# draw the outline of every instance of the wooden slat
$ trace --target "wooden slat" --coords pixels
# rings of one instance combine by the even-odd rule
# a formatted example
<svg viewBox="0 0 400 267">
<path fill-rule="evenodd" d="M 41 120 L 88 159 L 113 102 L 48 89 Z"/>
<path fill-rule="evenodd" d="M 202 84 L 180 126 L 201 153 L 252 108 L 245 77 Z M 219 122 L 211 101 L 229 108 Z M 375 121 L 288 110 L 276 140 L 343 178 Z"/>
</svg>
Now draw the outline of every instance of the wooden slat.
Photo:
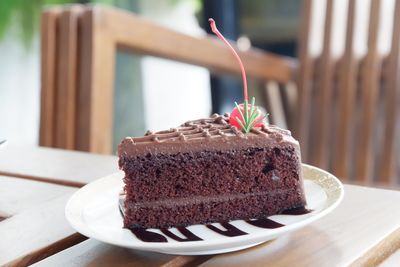
<svg viewBox="0 0 400 267">
<path fill-rule="evenodd" d="M 193 262 L 202 263 L 210 257 L 204 256 L 200 257 L 194 256 L 178 256 L 132 250 L 115 246 L 114 246 L 90 239 L 50 257 L 34 265 L 39 267 L 52 266 L 85 266 L 89 265 L 96 266 L 159 266 L 167 267 L 184 266 L 194 266 Z M 199 262 L 202 258 L 204 260 Z"/>
<path fill-rule="evenodd" d="M 117 157 L 113 156 L 96 155 L 87 153 L 66 151 L 57 149 L 13 146 L 9 145 L 0 149 L 0 175 L 14 176 L 28 179 L 39 180 L 54 183 L 78 187 L 97 179 L 118 171 Z"/>
<path fill-rule="evenodd" d="M 195 256 L 191 256 L 187 255 L 189 256 L 180 256 L 176 257 L 172 260 L 167 263 L 164 264 L 160 267 L 181 267 L 198 266 L 202 263 L 213 257 L 213 255 L 205 255 Z"/>
<path fill-rule="evenodd" d="M 57 45 L 56 38 L 58 30 L 58 18 L 61 12 L 61 10 L 57 8 L 46 9 L 42 14 L 41 21 L 41 97 L 40 124 L 40 138 L 39 143 L 43 146 L 53 146 L 54 144 L 55 123 L 56 91 L 56 65 L 57 55 L 56 57 Z"/>
<path fill-rule="evenodd" d="M 362 110 L 361 114 L 360 127 L 357 128 L 357 140 L 359 141 L 357 145 L 356 164 L 356 171 L 355 180 L 366 183 L 371 181 L 373 169 L 373 158 L 374 154 L 372 141 L 373 141 L 374 120 L 375 120 L 379 81 L 381 67 L 378 59 L 377 42 L 379 28 L 381 1 L 379 0 L 371 0 L 369 29 L 368 32 L 368 50 L 362 70 L 361 91 L 361 106 Z"/>
<path fill-rule="evenodd" d="M 57 85 L 58 91 L 57 100 L 56 115 L 55 148 L 74 149 L 75 145 L 76 118 L 77 100 L 77 81 L 78 67 L 77 63 L 78 57 L 78 22 L 80 14 L 83 12 L 83 7 L 78 5 L 73 5 L 64 10 L 60 16 L 58 36 L 57 36 L 59 44 L 57 54 L 58 61 L 57 66 L 58 75 L 57 76 Z"/>
<path fill-rule="evenodd" d="M 268 103 L 268 106 L 270 114 L 271 114 L 270 118 L 270 122 L 273 124 L 285 129 L 287 129 L 287 123 L 286 121 L 284 109 L 282 103 L 282 98 L 279 90 L 280 90 L 279 86 L 276 82 L 270 81 L 265 84 L 265 89 L 266 99 Z"/>
<path fill-rule="evenodd" d="M 298 86 L 298 115 L 296 121 L 296 125 L 294 129 L 294 135 L 300 142 L 302 154 L 302 160 L 307 163 L 308 161 L 309 136 L 311 103 L 312 91 L 313 61 L 311 58 L 309 53 L 311 21 L 312 13 L 312 4 L 313 0 L 304 0 L 302 8 L 302 16 L 301 14 L 302 21 L 300 29 L 299 44 L 298 57 L 300 62 L 297 80 Z"/>
<path fill-rule="evenodd" d="M 61 196 L 39 206 L 25 211 L 5 220 L 0 223 L 0 231 L 2 234 L 2 239 L 0 242 L 1 255 L 0 253 L 0 265 L 7 264 L 7 266 L 26 266 L 69 247 L 82 241 L 86 238 L 76 233 L 66 221 L 63 208 L 70 195 Z"/>
<path fill-rule="evenodd" d="M 82 16 L 81 23 L 81 40 L 79 44 L 81 53 L 79 60 L 79 64 L 82 70 L 79 75 L 78 102 L 78 107 L 77 114 L 79 114 L 78 118 L 77 141 L 76 148 L 80 150 L 106 154 L 112 153 L 113 105 L 114 85 L 114 72 L 116 45 L 110 34 L 103 26 L 105 18 L 100 16 L 99 13 L 92 10 L 86 10 Z M 135 29 L 134 25 L 129 26 Z M 112 29 L 117 31 L 120 29 Z"/>
<path fill-rule="evenodd" d="M 388 258 L 379 265 L 379 267 L 392 267 L 398 265 L 398 264 L 400 261 L 400 250 L 398 250 Z"/>
<path fill-rule="evenodd" d="M 322 168 L 328 168 L 328 149 L 330 140 L 331 124 L 330 117 L 332 110 L 332 97 L 333 71 L 333 62 L 331 52 L 331 45 L 333 22 L 333 0 L 327 0 L 326 9 L 324 31 L 323 46 L 319 69 L 320 69 L 319 84 L 317 91 L 318 95 L 317 104 L 318 112 L 314 129 L 315 133 L 315 143 L 312 154 L 312 163 Z"/>
<path fill-rule="evenodd" d="M 280 92 L 282 96 L 283 105 L 284 109 L 285 117 L 287 124 L 288 129 L 292 131 L 294 131 L 294 130 L 296 126 L 297 114 L 297 110 L 298 106 L 297 104 L 299 99 L 298 96 L 298 90 L 295 82 L 290 82 L 288 83 L 280 86 Z"/>
<path fill-rule="evenodd" d="M 64 208 L 67 200 L 76 189 L 67 187 L 36 182 L 14 178 L 6 178 L 0 176 L 0 181 L 2 193 L 0 195 L 0 208 L 9 214 L 8 218 L 0 222 L 0 231 L 1 235 L 0 244 L 0 265 L 15 266 L 25 266 L 35 262 L 66 248 L 76 244 L 85 239 L 80 235 L 76 234 L 66 221 L 64 214 Z"/>
<path fill-rule="evenodd" d="M 101 22 L 114 37 L 116 41 L 121 47 L 132 50 L 136 53 L 141 53 L 184 62 L 205 67 L 212 70 L 226 72 L 240 75 L 240 70 L 230 52 L 222 42 L 216 38 L 212 37 L 202 37 L 202 38 L 190 36 L 159 26 L 135 15 L 116 9 L 96 7 L 94 11 L 102 15 Z M 293 80 L 294 70 L 296 66 L 296 61 L 292 59 L 263 52 L 261 50 L 253 49 L 246 51 L 237 50 L 246 68 L 248 76 L 263 80 L 273 80 L 284 83 Z"/>
<path fill-rule="evenodd" d="M 7 215 L 4 217 L 10 217 L 23 211 L 30 208 L 34 208 L 44 202 L 49 202 L 61 195 L 72 193 L 75 189 L 70 187 L 62 186 L 46 183 L 14 178 L 15 177 L 0 176 L 0 196 L 1 200 L 0 205 L 0 214 Z"/>
<path fill-rule="evenodd" d="M 395 0 L 395 13 L 394 15 L 391 50 L 388 59 L 388 70 L 385 99 L 385 104 L 386 108 L 384 120 L 385 124 L 383 144 L 381 154 L 381 159 L 379 181 L 389 184 L 393 184 L 396 176 L 396 162 L 397 154 L 396 149 L 397 147 L 396 140 L 398 136 L 397 124 L 400 110 L 398 106 L 400 94 L 400 75 L 399 77 L 400 69 L 400 2 Z"/>
<path fill-rule="evenodd" d="M 232 266 L 277 266 L 348 266 L 356 262 L 362 262 L 370 265 L 357 265 L 361 266 L 375 266 L 396 250 L 400 244 L 400 209 L 387 209 L 388 206 L 393 207 L 393 203 L 398 203 L 400 199 L 400 192 L 394 191 L 377 189 L 355 186 L 345 185 L 345 195 L 343 201 L 335 211 L 325 217 L 298 231 L 267 244 L 241 251 L 217 255 L 200 266 Z"/>
<path fill-rule="evenodd" d="M 375 246 L 368 251 L 360 258 L 351 264 L 351 267 L 366 266 L 376 266 L 381 263 L 389 257 L 391 257 L 395 251 L 400 248 L 400 229 L 397 230 L 386 237 L 380 242 Z M 378 250 L 381 253 L 377 253 Z"/>
<path fill-rule="evenodd" d="M 351 133 L 355 101 L 356 85 L 356 76 L 357 66 L 355 58 L 353 43 L 354 43 L 356 4 L 356 0 L 349 0 L 346 33 L 345 50 L 341 62 L 339 73 L 338 104 L 337 108 L 338 114 L 336 125 L 334 128 L 336 138 L 335 153 L 332 167 L 334 174 L 344 180 L 348 179 L 351 161 L 350 152 Z"/>
</svg>

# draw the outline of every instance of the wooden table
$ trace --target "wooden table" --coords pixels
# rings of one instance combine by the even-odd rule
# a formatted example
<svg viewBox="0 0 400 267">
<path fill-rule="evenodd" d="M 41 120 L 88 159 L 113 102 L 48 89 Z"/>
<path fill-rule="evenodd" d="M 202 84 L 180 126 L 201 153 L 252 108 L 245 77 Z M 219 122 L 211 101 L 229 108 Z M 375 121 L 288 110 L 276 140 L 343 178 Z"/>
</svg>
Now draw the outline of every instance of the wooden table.
<svg viewBox="0 0 400 267">
<path fill-rule="evenodd" d="M 43 148 L 25 148 L 10 146 L 0 147 L 0 266 L 23 266 L 35 263 L 35 266 L 122 266 L 129 264 L 133 266 L 310 266 L 328 266 L 367 265 L 398 266 L 400 262 L 400 201 L 400 192 L 349 185 L 345 185 L 345 196 L 343 201 L 335 211 L 322 219 L 292 234 L 247 250 L 212 256 L 177 256 L 131 250 L 117 247 L 86 238 L 72 230 L 64 216 L 64 207 L 69 197 L 81 186 L 89 182 L 117 171 L 117 158 L 113 156 L 105 156 Z"/>
</svg>

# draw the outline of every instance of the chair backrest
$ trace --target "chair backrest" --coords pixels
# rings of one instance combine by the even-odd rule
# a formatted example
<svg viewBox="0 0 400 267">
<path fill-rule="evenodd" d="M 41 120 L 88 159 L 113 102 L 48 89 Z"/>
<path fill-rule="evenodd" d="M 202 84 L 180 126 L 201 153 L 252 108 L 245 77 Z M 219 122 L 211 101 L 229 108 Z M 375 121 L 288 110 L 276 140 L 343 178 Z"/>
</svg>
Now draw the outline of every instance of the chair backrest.
<svg viewBox="0 0 400 267">
<path fill-rule="evenodd" d="M 358 8 L 364 1 L 348 0 L 347 13 L 338 15 L 334 12 L 336 3 L 344 1 L 326 0 L 325 12 L 319 14 L 324 17 L 321 52 L 315 55 L 311 49 L 314 41 L 312 27 L 318 24 L 315 20 L 315 6 L 321 0 L 304 0 L 302 19 L 299 36 L 298 64 L 296 60 L 267 53 L 254 49 L 239 53 L 249 76 L 262 82 L 269 101 L 269 111 L 275 124 L 285 116 L 289 127 L 300 141 L 303 161 L 331 171 L 343 180 L 352 182 L 394 184 L 396 175 L 396 152 L 398 131 L 397 126 L 400 82 L 396 77 L 399 71 L 400 19 L 400 1 L 395 1 L 391 47 L 387 54 L 379 54 L 377 46 L 382 0 L 371 0 L 368 29 L 367 52 L 359 57 L 355 44 L 357 34 L 356 21 Z M 205 67 L 214 72 L 240 75 L 239 69 L 228 49 L 214 37 L 193 37 L 164 28 L 125 11 L 97 6 L 65 6 L 61 8 L 50 8 L 42 14 L 42 84 L 41 145 L 103 153 L 111 153 L 114 70 L 116 50 L 122 49 L 136 53 L 161 57 Z M 333 53 L 332 42 L 336 40 L 334 26 L 345 17 L 345 33 L 343 54 L 337 55 Z"/>
<path fill-rule="evenodd" d="M 112 153 L 112 121 L 114 85 L 115 60 L 117 48 L 140 54 L 150 55 L 205 67 L 214 72 L 234 74 L 240 76 L 240 70 L 230 52 L 216 37 L 193 37 L 164 28 L 126 11 L 98 6 L 85 6 L 77 5 L 51 8 L 44 11 L 42 17 L 42 105 L 40 145 L 102 153 Z M 278 85 L 293 82 L 297 64 L 296 60 L 263 52 L 256 49 L 238 52 L 245 65 L 248 76 L 263 81 L 275 81 Z M 269 86 L 265 92 L 271 92 L 271 98 L 279 98 Z M 282 109 L 282 107 L 274 105 L 275 109 Z"/>
<path fill-rule="evenodd" d="M 366 1 L 347 0 L 344 9 L 335 9 L 335 5 L 344 1 L 326 0 L 325 12 L 321 12 L 319 16 L 324 16 L 322 50 L 320 54 L 314 55 L 310 48 L 314 40 L 311 36 L 311 27 L 317 23 L 313 14 L 318 0 L 304 0 L 299 56 L 300 65 L 298 82 L 299 94 L 299 116 L 296 133 L 301 143 L 305 161 L 329 170 L 341 178 L 362 183 L 376 183 L 391 184 L 396 182 L 396 151 L 398 135 L 398 108 L 400 88 L 399 80 L 400 10 L 400 1 L 395 1 L 393 9 L 387 8 L 384 15 L 389 17 L 394 14 L 394 18 L 389 24 L 393 25 L 391 45 L 388 53 L 379 53 L 378 40 L 381 33 L 383 0 L 370 0 L 365 54 L 359 55 L 357 35 L 363 30 L 357 28 L 361 5 L 367 5 Z M 345 20 L 344 51 L 338 55 L 333 53 L 332 43 L 338 38 L 333 28 Z"/>
<path fill-rule="evenodd" d="M 80 75 L 78 67 L 79 44 L 78 43 L 79 36 L 78 32 L 79 28 L 78 23 L 84 7 L 77 4 L 66 8 L 56 6 L 45 10 L 42 14 L 41 23 L 41 104 L 40 127 L 39 144 L 42 146 L 54 147 L 68 149 L 76 149 L 76 123 L 78 103 L 77 104 L 78 90 L 78 79 Z"/>
</svg>

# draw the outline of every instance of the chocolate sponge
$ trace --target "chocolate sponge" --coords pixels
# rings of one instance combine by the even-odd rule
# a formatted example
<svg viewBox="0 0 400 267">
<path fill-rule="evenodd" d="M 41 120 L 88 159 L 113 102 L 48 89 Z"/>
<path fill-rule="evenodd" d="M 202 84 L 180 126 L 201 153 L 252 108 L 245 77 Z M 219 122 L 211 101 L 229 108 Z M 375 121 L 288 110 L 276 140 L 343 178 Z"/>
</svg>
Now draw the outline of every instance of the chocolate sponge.
<svg viewBox="0 0 400 267">
<path fill-rule="evenodd" d="M 125 173 L 125 205 L 124 228 L 156 228 L 182 226 L 203 223 L 222 222 L 239 219 L 263 218 L 293 208 L 301 207 L 306 205 L 303 185 L 299 144 L 290 134 L 290 132 L 271 125 L 253 129 L 250 133 L 245 134 L 228 123 L 229 116 L 214 115 L 210 118 L 187 122 L 180 127 L 154 133 L 149 132 L 142 137 L 124 139 L 119 146 L 119 166 Z"/>
</svg>

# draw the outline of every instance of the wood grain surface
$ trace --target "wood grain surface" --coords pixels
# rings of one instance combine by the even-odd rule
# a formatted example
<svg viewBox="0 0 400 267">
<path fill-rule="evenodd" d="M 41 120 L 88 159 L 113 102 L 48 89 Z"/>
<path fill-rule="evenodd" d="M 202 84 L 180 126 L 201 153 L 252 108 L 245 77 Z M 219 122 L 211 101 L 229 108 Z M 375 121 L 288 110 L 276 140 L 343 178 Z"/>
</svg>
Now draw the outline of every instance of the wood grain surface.
<svg viewBox="0 0 400 267">
<path fill-rule="evenodd" d="M 317 94 L 316 99 L 316 107 L 318 111 L 317 114 L 315 124 L 318 127 L 314 127 L 313 131 L 315 131 L 315 138 L 313 148 L 313 156 L 311 159 L 311 163 L 324 169 L 327 169 L 328 165 L 328 156 L 327 149 L 331 140 L 330 117 L 332 113 L 332 107 L 333 103 L 332 99 L 333 91 L 333 84 L 334 62 L 331 54 L 333 23 L 334 12 L 333 8 L 334 0 L 327 0 L 326 6 L 322 53 L 318 64 L 319 74 L 318 79 L 319 87 L 316 91 Z"/>
<path fill-rule="evenodd" d="M 24 175 L 46 177 L 46 182 L 0 176 L 0 258 L 0 265 L 23 266 L 37 262 L 37 266 L 120 266 L 125 265 L 148 266 L 194 266 L 200 264 L 204 266 L 315 266 L 378 265 L 400 248 L 400 209 L 396 209 L 396 203 L 400 203 L 400 192 L 356 186 L 345 185 L 345 196 L 341 205 L 333 212 L 324 218 L 300 230 L 271 242 L 246 250 L 213 256 L 176 256 L 130 250 L 98 242 L 90 239 L 82 242 L 85 238 L 74 231 L 69 225 L 64 216 L 64 210 L 67 200 L 76 189 L 69 186 L 56 185 L 60 180 L 84 184 L 92 179 L 93 166 L 106 165 L 116 165 L 115 157 L 92 155 L 85 153 L 63 151 L 55 149 L 26 149 L 28 157 L 45 163 L 25 166 L 21 165 Z M 1 154 L 7 149 L 0 149 L 0 172 L 4 172 L 4 167 L 15 172 L 23 154 L 18 148 L 8 146 L 8 158 Z M 64 166 L 66 160 L 80 167 L 74 172 Z M 4 164 L 6 160 L 14 167 Z"/>
<path fill-rule="evenodd" d="M 379 266 L 380 267 L 391 267 L 398 266 L 400 262 L 400 249 L 393 254 L 382 262 Z"/>
<path fill-rule="evenodd" d="M 160 266 L 182 266 L 196 260 L 197 264 L 201 258 L 204 263 L 209 257 L 207 256 L 179 256 L 156 253 L 143 252 L 114 246 L 90 239 L 79 244 L 64 251 L 35 264 L 34 266 L 53 266 L 57 265 L 66 266 L 117 266 Z"/>
<path fill-rule="evenodd" d="M 25 180 L 16 178 L 0 176 L 0 214 L 5 215 L 5 219 L 0 222 L 0 266 L 4 265 L 15 266 L 25 266 L 55 253 L 68 247 L 76 244 L 84 239 L 81 235 L 77 234 L 67 222 L 64 215 L 64 208 L 67 200 L 76 189 L 68 187 L 33 181 Z"/>
<path fill-rule="evenodd" d="M 59 15 L 62 11 L 61 8 L 54 7 L 43 11 L 41 18 L 41 51 L 47 51 L 41 53 L 41 89 L 40 124 L 40 132 L 39 143 L 43 146 L 54 146 L 55 144 L 54 136 L 55 130 L 55 123 L 56 125 L 55 117 L 57 93 L 56 86 L 56 71 L 58 43 L 57 40 L 57 32 L 59 21 Z"/>
<path fill-rule="evenodd" d="M 56 149 L 31 147 L 24 147 L 7 145 L 0 148 L 0 175 L 5 175 L 43 181 L 60 184 L 79 187 L 89 182 L 118 171 L 117 156 L 98 155 L 81 152 L 75 152 Z"/>
<path fill-rule="evenodd" d="M 205 67 L 213 71 L 219 71 L 225 73 L 240 74 L 240 70 L 230 52 L 223 43 L 218 40 L 215 36 L 200 37 L 190 36 L 165 28 L 133 14 L 116 9 L 104 8 L 100 6 L 94 6 L 93 11 L 98 17 L 98 22 L 99 26 L 110 32 L 120 47 L 139 53 L 161 57 Z M 285 83 L 293 80 L 297 61 L 292 58 L 280 56 L 276 54 L 269 53 L 258 49 L 253 48 L 246 51 L 237 50 L 240 57 L 246 67 L 247 76 L 263 80 L 272 80 Z"/>
<path fill-rule="evenodd" d="M 350 177 L 351 155 L 351 141 L 352 125 L 354 118 L 354 112 L 356 96 L 356 83 L 357 65 L 354 48 L 355 17 L 356 9 L 356 0 L 349 0 L 347 16 L 346 36 L 343 60 L 341 62 L 338 80 L 339 80 L 337 112 L 338 112 L 337 126 L 334 132 L 336 138 L 334 158 L 332 168 L 336 175 L 341 178 L 342 181 L 346 181 Z"/>
<path fill-rule="evenodd" d="M 77 138 L 76 148 L 79 150 L 107 154 L 112 152 L 113 107 L 114 91 L 115 65 L 117 48 L 111 32 L 103 27 L 103 18 L 96 16 L 97 13 L 92 13 L 90 10 L 86 9 L 81 18 L 81 27 L 80 32 L 81 36 L 79 44 L 80 51 L 80 55 L 78 63 L 80 66 L 80 72 L 77 91 L 78 101 L 77 112 L 78 116 L 77 120 L 78 126 L 76 134 Z"/>
<path fill-rule="evenodd" d="M 386 108 L 386 112 L 384 120 L 385 124 L 384 133 L 385 138 L 381 147 L 381 153 L 382 157 L 379 175 L 380 181 L 390 184 L 396 183 L 395 179 L 396 175 L 397 161 L 399 152 L 398 146 L 399 126 L 399 105 L 398 105 L 400 97 L 400 78 L 399 74 L 400 68 L 400 1 L 396 1 L 395 4 L 391 50 L 388 57 L 388 64 L 389 66 L 387 74 L 387 82 L 385 102 Z"/>
<path fill-rule="evenodd" d="M 75 149 L 76 130 L 77 122 L 76 123 L 77 116 L 76 112 L 77 106 L 77 92 L 76 88 L 77 84 L 79 64 L 77 64 L 78 58 L 78 24 L 80 13 L 84 11 L 82 5 L 71 5 L 68 10 L 63 10 L 59 17 L 59 23 L 57 39 L 57 43 L 59 44 L 57 54 L 57 97 L 55 114 L 56 118 L 55 137 L 55 147 L 66 149 Z"/>
<path fill-rule="evenodd" d="M 301 22 L 299 26 L 298 51 L 299 67 L 297 74 L 298 97 L 296 119 L 297 125 L 294 129 L 294 134 L 301 144 L 303 162 L 311 164 L 331 172 L 345 182 L 353 182 L 376 186 L 377 184 L 396 185 L 400 183 L 398 154 L 400 125 L 399 112 L 400 95 L 399 76 L 399 59 L 400 31 L 399 22 L 400 6 L 399 1 L 390 1 L 372 0 L 369 6 L 355 0 L 346 0 L 342 1 L 332 0 L 323 1 L 313 0 L 305 0 L 302 5 Z M 391 43 L 389 51 L 384 51 L 379 44 L 380 36 L 385 36 L 385 27 L 389 32 Z M 362 16 L 369 18 L 363 23 L 357 23 Z M 391 25 L 385 25 L 386 18 Z M 367 38 L 361 37 L 364 31 Z M 364 52 L 362 46 L 366 48 Z"/>
<path fill-rule="evenodd" d="M 373 138 L 375 127 L 375 121 L 377 110 L 377 102 L 379 94 L 379 82 L 381 66 L 381 61 L 377 46 L 380 17 L 381 0 L 372 0 L 371 2 L 369 24 L 367 46 L 368 44 L 368 51 L 361 70 L 361 111 L 360 123 L 358 126 L 357 130 L 361 133 L 357 139 L 358 149 L 356 155 L 356 170 L 355 179 L 362 182 L 367 183 L 371 181 L 375 162 L 374 157 Z"/>
<path fill-rule="evenodd" d="M 302 148 L 302 157 L 304 162 L 308 162 L 308 157 L 309 139 L 311 119 L 310 108 L 312 96 L 313 78 L 313 73 L 314 69 L 313 60 L 310 54 L 311 24 L 312 26 L 312 14 L 313 0 L 304 0 L 302 5 L 301 22 L 299 30 L 298 45 L 299 68 L 297 75 L 298 95 L 299 93 L 297 108 L 298 113 L 296 123 L 295 122 L 294 134 L 299 141 Z"/>
<path fill-rule="evenodd" d="M 269 243 L 261 245 L 242 251 L 217 255 L 208 259 L 203 257 L 198 259 L 197 263 L 205 262 L 200 266 L 345 266 L 358 263 L 368 264 L 374 266 L 382 261 L 399 247 L 400 237 L 400 210 L 391 210 L 386 208 L 392 204 L 400 201 L 400 192 L 345 185 L 345 197 L 342 204 L 334 212 L 322 219 L 300 230 Z M 161 266 L 170 260 L 176 263 L 186 261 L 192 263 L 197 258 L 191 257 L 184 257 L 172 258 L 156 253 L 146 253 L 114 247 L 91 240 L 88 240 L 78 245 L 54 255 L 40 262 L 36 266 L 51 266 L 57 262 L 67 266 L 107 266 L 113 262 L 118 266 L 129 264 L 137 264 L 141 266 Z M 186 264 L 174 264 L 168 266 L 181 266 Z"/>
<path fill-rule="evenodd" d="M 61 195 L 69 194 L 75 191 L 73 188 L 46 183 L 20 179 L 14 177 L 0 176 L 0 214 L 6 214 L 7 217 L 17 214 L 29 208 L 33 208 L 41 203 L 51 201 Z"/>
<path fill-rule="evenodd" d="M 288 236 L 276 240 L 272 242 L 242 251 L 218 255 L 212 258 L 200 266 L 312 266 L 347 266 L 357 261 L 364 264 L 376 265 L 399 248 L 400 234 L 400 209 L 396 209 L 394 203 L 400 203 L 400 192 L 362 187 L 345 185 L 345 196 L 343 201 L 336 210 L 322 219 Z"/>
</svg>

